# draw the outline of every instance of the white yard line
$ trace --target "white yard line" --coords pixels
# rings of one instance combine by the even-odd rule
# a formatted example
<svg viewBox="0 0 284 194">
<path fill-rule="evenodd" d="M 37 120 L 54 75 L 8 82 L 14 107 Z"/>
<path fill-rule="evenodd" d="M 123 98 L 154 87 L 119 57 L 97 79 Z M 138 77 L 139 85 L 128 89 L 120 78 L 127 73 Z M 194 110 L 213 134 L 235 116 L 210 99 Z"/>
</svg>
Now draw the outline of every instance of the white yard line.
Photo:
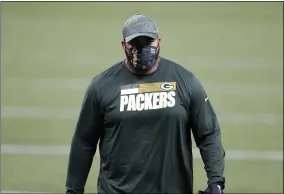
<svg viewBox="0 0 284 194">
<path fill-rule="evenodd" d="M 44 108 L 25 106 L 9 106 L 5 107 L 5 106 L 1 108 L 1 116 L 4 120 L 5 118 L 36 119 L 40 119 L 44 118 L 51 119 L 77 119 L 80 110 L 75 108 Z M 221 113 L 223 114 L 218 114 L 218 118 L 220 122 L 224 123 L 235 124 L 248 124 L 252 125 L 257 124 L 264 124 L 273 126 L 277 125 L 281 125 L 283 121 L 282 115 L 277 115 L 268 113 L 262 114 L 255 114 L 233 113 Z"/>
<path fill-rule="evenodd" d="M 11 77 L 3 80 L 2 88 L 15 89 L 22 88 L 43 91 L 49 91 L 60 90 L 64 89 L 65 91 L 70 90 L 75 90 L 84 91 L 90 82 L 92 78 L 87 79 L 85 78 L 23 78 Z M 251 96 L 262 95 L 269 96 L 273 97 L 275 95 L 279 95 L 283 96 L 283 83 L 222 83 L 210 82 L 208 83 L 204 82 L 203 84 L 206 90 L 210 93 L 218 93 L 235 95 L 240 96 Z"/>
<path fill-rule="evenodd" d="M 76 108 L 44 108 L 24 106 L 20 107 L 16 106 L 14 107 L 11 106 L 7 107 L 1 107 L 1 117 L 4 118 L 14 118 L 33 119 L 51 118 L 54 119 L 73 119 L 77 118 L 78 115 L 80 110 Z"/>
<path fill-rule="evenodd" d="M 266 58 L 256 57 L 248 57 L 240 59 L 241 58 L 235 57 L 218 57 L 206 56 L 208 57 L 200 56 L 191 56 L 189 57 L 188 68 L 191 69 L 197 69 L 216 70 L 221 70 L 225 71 L 236 70 L 240 71 L 247 70 L 253 70 L 257 71 L 262 70 L 269 70 L 274 71 L 276 70 L 283 71 L 283 66 L 280 60 L 276 61 L 273 59 L 265 57 Z M 272 67 L 271 65 L 271 61 L 275 61 Z M 209 65 L 208 61 L 212 61 L 211 65 L 210 63 Z"/>
<path fill-rule="evenodd" d="M 7 193 L 12 194 L 12 193 L 17 194 L 36 194 L 47 193 L 45 194 L 50 193 L 59 193 L 57 192 L 41 192 L 35 191 L 37 192 L 33 191 L 34 192 L 28 191 L 22 191 L 8 190 L 1 190 L 1 194 L 7 194 L 5 193 L 9 194 Z"/>
<path fill-rule="evenodd" d="M 271 60 L 270 58 L 252 57 L 241 58 L 237 57 L 229 57 L 199 56 L 194 55 L 188 57 L 187 68 L 192 70 L 193 69 L 219 70 L 256 70 L 277 70 L 281 71 L 283 68 L 281 61 L 275 62 L 273 66 L 271 66 L 271 61 L 276 61 L 273 59 Z M 90 50 L 86 50 L 82 52 L 74 54 L 70 53 L 63 55 L 61 55 L 65 53 L 52 53 L 53 58 L 47 58 L 46 53 L 39 50 L 26 50 L 25 53 L 28 57 L 30 64 L 37 64 L 44 60 L 45 63 L 56 64 L 60 67 L 70 67 L 90 68 L 94 67 L 93 61 L 99 61 L 97 60 L 104 57 L 99 55 L 95 55 L 94 52 L 90 52 Z M 18 56 L 11 52 L 6 54 L 5 53 L 4 64 L 13 64 L 13 60 Z M 84 21 L 84 23 L 89 23 L 88 21 Z M 31 22 L 26 20 L 25 22 Z M 56 19 L 54 22 L 58 22 Z M 110 66 L 113 64 L 109 64 L 109 68 Z M 82 23 L 82 21 L 79 22 Z"/>
<path fill-rule="evenodd" d="M 2 145 L 1 146 L 1 153 L 3 154 L 14 155 L 68 155 L 69 153 L 70 148 L 69 146 L 65 146 L 39 145 L 22 145 L 8 144 L 4 144 Z M 226 159 L 229 160 L 255 160 L 276 161 L 283 161 L 283 151 L 266 151 L 246 150 L 226 150 Z M 200 155 L 198 149 L 193 149 L 193 154 L 194 158 L 200 158 Z M 97 150 L 96 154 L 98 157 L 99 153 Z"/>
<path fill-rule="evenodd" d="M 3 88 L 7 87 L 8 88 L 14 88 L 16 89 L 20 87 L 24 87 L 28 89 L 47 90 L 56 90 L 60 89 L 71 90 L 85 90 L 89 83 L 91 82 L 92 78 L 87 79 L 85 78 L 19 78 L 15 77 L 17 78 L 6 78 L 3 82 Z"/>
</svg>

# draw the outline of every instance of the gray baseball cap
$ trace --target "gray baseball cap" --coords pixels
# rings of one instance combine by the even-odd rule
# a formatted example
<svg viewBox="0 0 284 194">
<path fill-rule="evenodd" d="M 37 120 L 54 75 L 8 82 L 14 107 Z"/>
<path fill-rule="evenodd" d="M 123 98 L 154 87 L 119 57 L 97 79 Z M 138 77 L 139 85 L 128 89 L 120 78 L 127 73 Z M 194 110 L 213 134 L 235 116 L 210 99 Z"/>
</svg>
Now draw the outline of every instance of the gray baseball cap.
<svg viewBox="0 0 284 194">
<path fill-rule="evenodd" d="M 124 38 L 126 42 L 128 42 L 133 39 L 139 36 L 146 36 L 150 37 L 154 39 L 158 39 L 158 31 L 157 26 L 155 21 L 153 20 L 148 16 L 143 15 L 139 14 L 138 14 L 131 16 L 125 23 L 123 29 L 123 38 Z"/>
</svg>

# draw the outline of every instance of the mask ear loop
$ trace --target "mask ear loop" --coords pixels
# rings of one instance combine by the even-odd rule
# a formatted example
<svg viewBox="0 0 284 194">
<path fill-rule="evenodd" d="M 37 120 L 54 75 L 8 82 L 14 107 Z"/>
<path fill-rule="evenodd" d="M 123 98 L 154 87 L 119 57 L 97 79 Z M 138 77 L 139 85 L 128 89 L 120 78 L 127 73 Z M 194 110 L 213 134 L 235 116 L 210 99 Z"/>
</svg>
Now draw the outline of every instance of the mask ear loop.
<svg viewBox="0 0 284 194">
<path fill-rule="evenodd" d="M 156 61 L 159 57 L 160 49 L 160 43 L 158 43 L 157 48 Z"/>
</svg>

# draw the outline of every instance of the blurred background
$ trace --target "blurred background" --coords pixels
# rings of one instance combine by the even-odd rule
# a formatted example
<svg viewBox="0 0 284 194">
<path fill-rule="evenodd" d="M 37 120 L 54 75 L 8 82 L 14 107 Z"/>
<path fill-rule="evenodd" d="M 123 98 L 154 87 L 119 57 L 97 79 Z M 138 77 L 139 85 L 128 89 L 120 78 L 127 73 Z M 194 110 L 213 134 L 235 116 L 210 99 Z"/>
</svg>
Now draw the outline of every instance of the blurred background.
<svg viewBox="0 0 284 194">
<path fill-rule="evenodd" d="M 165 2 L 156 3 L 152 2 L 63 2 L 2 2 L 2 17 L 1 84 L 2 88 L 1 125 L 1 163 L 2 191 L 65 192 L 65 184 L 69 146 L 85 90 L 91 79 L 99 73 L 125 57 L 120 45 L 123 24 L 132 15 L 138 13 L 147 14 L 157 21 L 162 41 L 161 55 L 177 62 L 196 74 L 203 84 L 217 113 L 222 130 L 222 137 L 227 154 L 225 175 L 227 179 L 226 193 L 246 193 L 250 192 L 267 193 L 283 193 L 283 39 L 283 2 L 257 2 L 253 3 L 229 2 L 200 3 L 194 2 L 175 3 Z M 206 188 L 206 175 L 197 150 L 195 150 L 195 172 L 194 191 Z M 97 176 L 100 158 L 96 155 L 86 187 L 86 192 L 96 192 Z"/>
</svg>

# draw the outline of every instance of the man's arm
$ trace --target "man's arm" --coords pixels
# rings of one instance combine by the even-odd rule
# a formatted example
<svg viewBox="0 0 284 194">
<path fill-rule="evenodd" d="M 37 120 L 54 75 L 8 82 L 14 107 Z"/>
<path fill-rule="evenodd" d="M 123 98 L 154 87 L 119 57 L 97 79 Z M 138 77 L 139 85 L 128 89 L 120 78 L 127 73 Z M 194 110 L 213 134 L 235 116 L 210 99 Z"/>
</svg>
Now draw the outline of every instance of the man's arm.
<svg viewBox="0 0 284 194">
<path fill-rule="evenodd" d="M 211 185 L 215 183 L 219 184 L 224 188 L 225 180 L 223 175 L 224 171 L 224 162 L 225 152 L 221 140 L 221 134 L 219 124 L 216 115 L 208 97 L 203 87 L 198 79 L 194 75 L 192 79 L 190 98 L 190 120 L 192 132 L 197 146 L 199 148 L 202 159 L 204 163 L 208 179 L 208 185 Z"/>
<path fill-rule="evenodd" d="M 69 158 L 67 177 L 66 184 L 66 193 L 76 193 L 80 194 L 84 193 L 84 189 L 93 160 L 95 154 L 98 141 L 102 133 L 103 125 L 103 117 L 102 117 L 97 96 L 94 90 L 93 84 L 90 84 L 85 94 L 81 109 L 75 130 L 72 140 Z"/>
</svg>

